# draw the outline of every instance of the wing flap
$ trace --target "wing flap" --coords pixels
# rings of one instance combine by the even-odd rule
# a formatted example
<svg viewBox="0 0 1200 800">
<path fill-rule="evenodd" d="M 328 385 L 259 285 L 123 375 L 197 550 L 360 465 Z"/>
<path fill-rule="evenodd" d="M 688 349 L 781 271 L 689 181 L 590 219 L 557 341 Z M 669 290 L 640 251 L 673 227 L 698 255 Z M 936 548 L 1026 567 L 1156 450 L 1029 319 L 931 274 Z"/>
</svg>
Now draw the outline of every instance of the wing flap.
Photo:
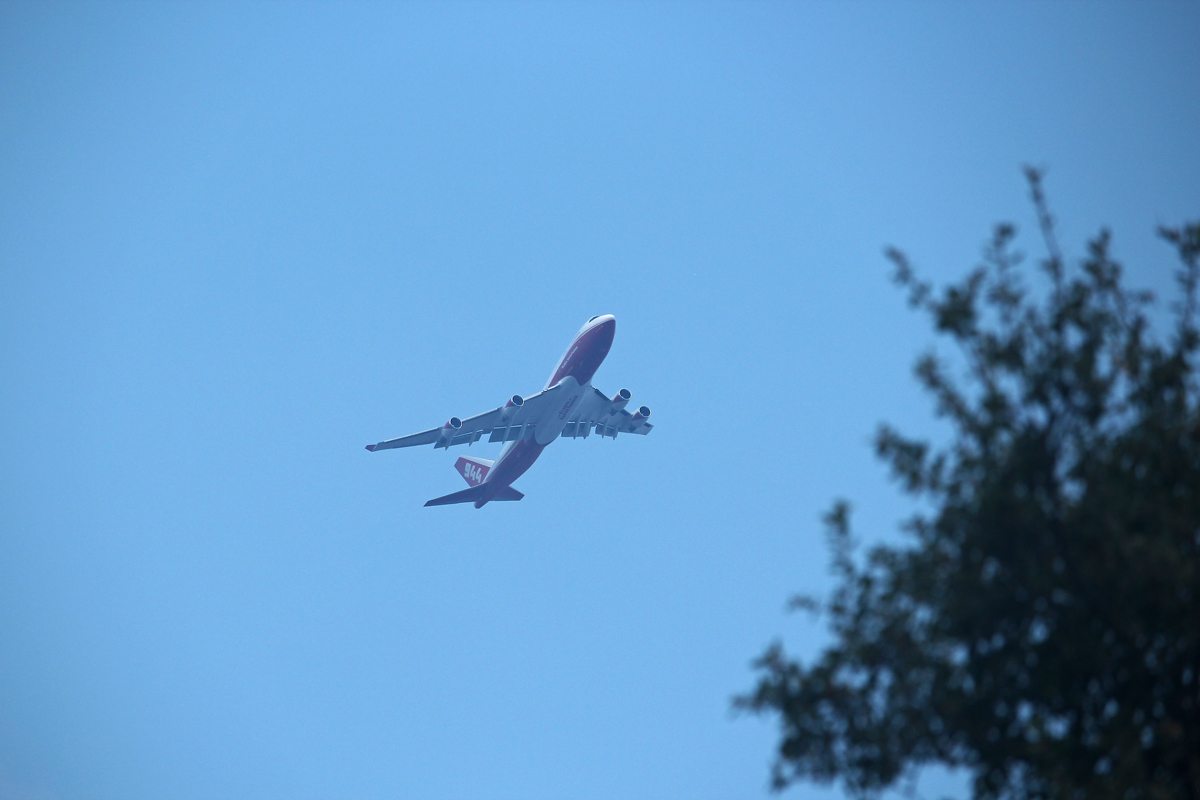
<svg viewBox="0 0 1200 800">
<path fill-rule="evenodd" d="M 515 441 L 532 438 L 535 429 L 532 424 L 527 423 L 519 425 L 510 425 L 502 427 L 497 427 L 492 430 L 489 442 L 506 442 Z"/>
<path fill-rule="evenodd" d="M 634 429 L 633 414 L 623 409 L 611 414 L 612 400 L 606 395 L 593 387 L 591 392 L 578 404 L 561 435 L 566 438 L 587 438 L 592 432 L 602 437 L 615 438 L 620 433 L 647 435 L 654 426 L 647 422 Z"/>
<path fill-rule="evenodd" d="M 383 441 L 373 445 L 367 445 L 366 449 L 370 451 L 417 446 L 436 443 L 441 428 L 434 428 L 429 430 L 390 440 Z"/>
</svg>

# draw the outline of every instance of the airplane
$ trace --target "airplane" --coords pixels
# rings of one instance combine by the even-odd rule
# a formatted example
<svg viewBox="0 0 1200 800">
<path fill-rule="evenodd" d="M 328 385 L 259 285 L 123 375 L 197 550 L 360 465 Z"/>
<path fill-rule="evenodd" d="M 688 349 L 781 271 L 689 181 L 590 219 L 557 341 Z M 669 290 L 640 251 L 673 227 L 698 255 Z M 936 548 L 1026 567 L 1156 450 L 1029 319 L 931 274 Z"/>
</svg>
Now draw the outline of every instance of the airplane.
<svg viewBox="0 0 1200 800">
<path fill-rule="evenodd" d="M 455 466 L 470 488 L 427 501 L 425 507 L 473 502 L 476 510 L 491 501 L 519 501 L 525 496 L 510 485 L 536 461 L 545 447 L 559 437 L 586 438 L 592 433 L 615 439 L 619 433 L 647 435 L 653 427 L 648 421 L 652 411 L 643 405 L 632 414 L 624 409 L 632 395 L 624 388 L 611 397 L 591 386 L 591 379 L 609 351 L 615 334 L 615 316 L 598 314 L 587 321 L 573 339 L 541 392 L 527 398 L 514 394 L 505 405 L 463 420 L 452 416 L 443 426 L 366 446 L 371 451 L 433 444 L 435 449 L 475 443 L 488 433 L 488 442 L 505 442 L 497 460 L 460 456 Z"/>
</svg>

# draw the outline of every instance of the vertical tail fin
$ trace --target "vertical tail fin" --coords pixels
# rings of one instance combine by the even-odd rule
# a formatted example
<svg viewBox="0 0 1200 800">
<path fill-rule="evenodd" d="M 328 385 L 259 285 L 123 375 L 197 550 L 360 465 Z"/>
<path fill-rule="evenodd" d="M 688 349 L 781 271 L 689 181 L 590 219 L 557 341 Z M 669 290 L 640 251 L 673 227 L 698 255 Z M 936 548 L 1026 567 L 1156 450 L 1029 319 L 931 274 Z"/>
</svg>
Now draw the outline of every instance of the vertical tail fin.
<svg viewBox="0 0 1200 800">
<path fill-rule="evenodd" d="M 487 459 L 464 456 L 459 458 L 455 464 L 456 469 L 469 485 L 473 487 L 483 483 L 494 462 Z"/>
</svg>

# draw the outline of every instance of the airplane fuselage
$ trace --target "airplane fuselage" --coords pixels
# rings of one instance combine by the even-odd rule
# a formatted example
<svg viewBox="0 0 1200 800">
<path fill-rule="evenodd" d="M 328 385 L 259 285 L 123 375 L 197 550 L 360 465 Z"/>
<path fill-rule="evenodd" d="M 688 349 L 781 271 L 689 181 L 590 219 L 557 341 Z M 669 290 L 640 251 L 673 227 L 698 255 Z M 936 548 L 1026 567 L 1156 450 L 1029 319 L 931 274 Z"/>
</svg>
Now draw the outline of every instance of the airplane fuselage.
<svg viewBox="0 0 1200 800">
<path fill-rule="evenodd" d="M 586 439 L 591 435 L 614 439 L 620 434 L 646 436 L 655 426 L 649 422 L 650 408 L 644 405 L 625 410 L 633 394 L 625 388 L 610 396 L 592 386 L 593 377 L 609 352 L 615 335 L 615 318 L 611 314 L 591 317 L 577 333 L 557 363 L 544 389 L 530 396 L 511 395 L 505 404 L 466 418 L 452 416 L 441 426 L 367 445 L 365 449 L 372 452 L 402 448 L 433 445 L 434 450 L 473 444 L 486 435 L 491 443 L 504 443 L 497 460 L 461 455 L 454 466 L 470 487 L 426 501 L 425 507 L 472 503 L 477 509 L 492 501 L 519 501 L 525 496 L 511 485 L 530 468 L 547 445 L 559 438 Z"/>
<path fill-rule="evenodd" d="M 558 363 L 545 388 L 562 384 L 554 405 L 536 422 L 533 438 L 507 442 L 485 479 L 483 492 L 473 505 L 479 509 L 519 478 L 538 458 L 546 446 L 558 438 L 564 427 L 573 407 L 588 390 L 593 376 L 609 352 L 615 335 L 615 318 L 611 315 L 602 315 L 592 319 L 582 327 Z"/>
</svg>

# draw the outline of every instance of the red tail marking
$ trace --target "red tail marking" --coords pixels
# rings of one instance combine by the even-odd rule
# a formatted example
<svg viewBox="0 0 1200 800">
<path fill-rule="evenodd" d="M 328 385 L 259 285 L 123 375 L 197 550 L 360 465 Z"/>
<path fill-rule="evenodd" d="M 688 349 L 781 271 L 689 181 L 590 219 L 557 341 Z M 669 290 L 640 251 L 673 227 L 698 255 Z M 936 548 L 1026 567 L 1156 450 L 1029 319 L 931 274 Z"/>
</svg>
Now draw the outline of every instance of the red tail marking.
<svg viewBox="0 0 1200 800">
<path fill-rule="evenodd" d="M 482 483 L 490 470 L 490 466 L 481 464 L 464 457 L 460 457 L 455 464 L 456 469 L 469 485 L 473 487 Z"/>
</svg>

